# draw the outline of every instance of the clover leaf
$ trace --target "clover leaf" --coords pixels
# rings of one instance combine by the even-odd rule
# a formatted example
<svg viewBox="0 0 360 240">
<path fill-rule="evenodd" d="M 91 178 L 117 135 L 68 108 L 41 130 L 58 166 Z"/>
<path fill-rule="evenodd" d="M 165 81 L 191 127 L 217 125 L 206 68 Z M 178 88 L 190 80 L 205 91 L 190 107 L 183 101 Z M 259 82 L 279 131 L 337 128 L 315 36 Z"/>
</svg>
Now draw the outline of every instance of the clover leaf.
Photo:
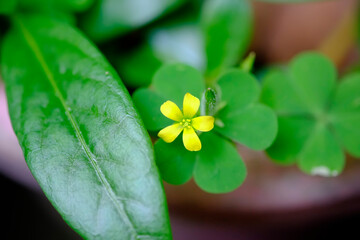
<svg viewBox="0 0 360 240">
<path fill-rule="evenodd" d="M 177 105 L 181 106 L 185 94 L 189 93 L 197 98 L 202 99 L 207 103 L 215 104 L 212 108 L 217 126 L 212 131 L 199 134 L 202 145 L 201 151 L 191 152 L 186 149 L 179 136 L 174 142 L 166 143 L 160 138 L 154 145 L 157 164 L 163 179 L 172 184 L 185 184 L 194 174 L 194 179 L 200 188 L 211 193 L 223 193 L 232 191 L 241 185 L 246 175 L 246 167 L 237 151 L 236 146 L 230 140 L 236 141 L 254 149 L 264 149 L 272 144 L 277 130 L 277 121 L 275 113 L 268 107 L 258 102 L 260 94 L 260 87 L 257 81 L 251 74 L 235 69 L 224 73 L 219 79 L 216 87 L 210 91 L 205 88 L 204 80 L 198 70 L 183 64 L 166 64 L 157 71 L 149 88 L 138 89 L 133 95 L 134 102 L 138 109 L 149 131 L 156 133 L 161 129 L 170 125 L 166 117 L 161 115 L 160 110 L 161 102 L 172 101 Z"/>
<path fill-rule="evenodd" d="M 290 64 L 288 70 L 273 70 L 264 79 L 261 101 L 274 109 L 278 116 L 279 122 L 279 130 L 278 135 L 274 143 L 266 152 L 278 163 L 287 164 L 297 163 L 301 170 L 309 174 L 327 176 L 336 176 L 343 170 L 345 162 L 343 149 L 355 156 L 360 157 L 360 131 L 359 127 L 360 117 L 360 74 L 354 74 L 346 77 L 336 84 L 336 71 L 334 65 L 325 57 L 317 53 L 304 53 L 296 57 Z"/>
</svg>

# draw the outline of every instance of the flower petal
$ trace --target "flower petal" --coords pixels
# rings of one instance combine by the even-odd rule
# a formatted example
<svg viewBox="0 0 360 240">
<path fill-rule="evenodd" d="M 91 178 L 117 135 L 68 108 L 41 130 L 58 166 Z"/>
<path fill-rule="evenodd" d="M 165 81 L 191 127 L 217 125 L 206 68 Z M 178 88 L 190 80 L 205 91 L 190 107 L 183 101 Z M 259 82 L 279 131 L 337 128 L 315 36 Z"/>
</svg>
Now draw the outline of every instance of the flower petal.
<svg viewBox="0 0 360 240">
<path fill-rule="evenodd" d="M 184 127 L 183 138 L 183 142 L 186 149 L 190 151 L 199 151 L 201 148 L 201 143 L 199 138 L 196 133 L 192 127 L 186 127 L 185 129 Z"/>
<path fill-rule="evenodd" d="M 199 108 L 200 104 L 200 100 L 196 97 L 190 94 L 191 93 L 186 93 L 184 97 L 183 104 L 183 112 L 185 117 L 188 118 L 192 118 L 197 112 Z"/>
<path fill-rule="evenodd" d="M 180 122 L 183 118 L 183 115 L 181 111 L 175 103 L 171 101 L 167 101 L 161 105 L 160 110 L 161 111 L 163 115 L 172 120 Z"/>
<path fill-rule="evenodd" d="M 181 132 L 183 130 L 183 126 L 181 124 L 177 123 L 172 125 L 171 125 L 163 129 L 158 133 L 158 137 L 162 138 L 165 142 L 169 143 L 173 142 L 176 138 Z"/>
<path fill-rule="evenodd" d="M 214 117 L 210 116 L 199 116 L 201 117 L 197 117 L 193 119 L 192 120 L 192 126 L 197 130 L 205 132 L 212 130 L 214 127 Z"/>
</svg>

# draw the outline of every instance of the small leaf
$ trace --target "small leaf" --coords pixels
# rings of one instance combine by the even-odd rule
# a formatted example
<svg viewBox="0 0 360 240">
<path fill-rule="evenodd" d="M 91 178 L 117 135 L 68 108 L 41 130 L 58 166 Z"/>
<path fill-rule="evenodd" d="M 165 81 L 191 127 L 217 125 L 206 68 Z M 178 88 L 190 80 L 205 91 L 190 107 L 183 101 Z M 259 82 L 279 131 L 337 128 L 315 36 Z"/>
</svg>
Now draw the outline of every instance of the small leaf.
<svg viewBox="0 0 360 240">
<path fill-rule="evenodd" d="M 245 72 L 250 72 L 252 71 L 256 56 L 257 55 L 253 52 L 250 52 L 250 53 L 243 61 L 240 66 L 240 69 Z"/>
<path fill-rule="evenodd" d="M 246 168 L 234 145 L 225 139 L 211 132 L 200 135 L 203 146 L 202 150 L 198 154 L 197 160 L 194 171 L 194 178 L 196 183 L 205 191 L 212 193 L 225 193 L 233 191 L 242 184 L 246 176 Z"/>
<path fill-rule="evenodd" d="M 142 26 L 154 20 L 164 14 L 179 6 L 186 1 L 182 0 L 105 0 L 99 0 L 95 5 L 83 18 L 82 25 L 86 33 L 95 41 L 104 41 L 125 33 Z"/>
<path fill-rule="evenodd" d="M 298 158 L 298 156 L 302 149 L 305 143 L 310 136 L 314 128 L 315 122 L 314 120 L 303 117 L 278 117 L 278 124 L 279 130 L 276 139 L 269 149 L 267 149 L 267 152 L 272 159 L 276 162 L 280 164 L 290 164 L 295 163 Z"/>
<path fill-rule="evenodd" d="M 307 173 L 314 175 L 327 176 L 336 176 L 341 173 L 344 167 L 345 162 L 345 158 L 343 153 L 339 145 L 336 141 L 332 133 L 328 130 L 326 126 L 322 125 L 317 125 L 314 130 L 311 137 L 307 141 L 299 157 L 299 165 L 302 170 Z"/>
<path fill-rule="evenodd" d="M 220 86 L 221 92 L 221 100 L 227 104 L 228 111 L 240 111 L 245 108 L 249 106 L 259 98 L 260 92 L 260 87 L 257 81 L 251 74 L 236 69 L 234 70 L 230 70 L 223 74 L 218 81 L 218 85 Z"/>
<path fill-rule="evenodd" d="M 265 149 L 271 145 L 275 138 L 277 133 L 277 119 L 275 114 L 272 109 L 268 107 L 261 104 L 255 104 L 252 106 L 247 108 L 242 111 L 233 112 L 233 114 L 229 113 L 226 115 L 221 114 L 220 118 L 225 126 L 216 128 L 220 133 L 236 141 L 245 145 L 250 148 L 257 150 L 261 150 Z"/>
<path fill-rule="evenodd" d="M 178 137 L 173 143 L 169 144 L 160 139 L 154 144 L 155 152 L 156 162 L 162 177 L 168 183 L 176 185 L 183 184 L 190 180 L 193 174 L 193 171 L 196 158 L 196 152 L 193 152 L 186 150 L 180 137 Z"/>
<path fill-rule="evenodd" d="M 277 131 L 277 121 L 276 116 L 270 108 L 256 103 L 261 89 L 253 76 L 240 70 L 232 70 L 223 75 L 220 79 L 218 83 L 220 87 L 222 95 L 222 99 L 227 105 L 219 112 L 218 117 L 222 122 L 224 126 L 219 126 L 215 129 L 222 134 L 253 149 L 259 150 L 267 148 L 274 141 Z"/>
<path fill-rule="evenodd" d="M 253 23 L 251 6 L 247 0 L 208 0 L 204 2 L 204 4 L 201 19 L 206 40 L 207 67 L 208 73 L 211 77 L 217 77 L 218 74 L 227 67 L 234 66 L 238 60 L 245 52 L 249 44 L 252 31 L 252 25 Z"/>
<path fill-rule="evenodd" d="M 69 225 L 82 236 L 87 239 L 171 239 L 164 195 L 155 164 L 150 140 L 144 129 L 125 88 L 114 70 L 94 46 L 70 26 L 44 17 L 18 17 L 12 30 L 7 36 L 2 49 L 2 73 L 5 81 L 11 120 L 29 168 L 48 198 Z"/>
<path fill-rule="evenodd" d="M 156 93 L 148 89 L 141 88 L 135 91 L 133 95 L 133 99 L 134 103 L 138 110 L 141 114 L 146 128 L 150 131 L 156 131 L 169 125 L 173 123 L 173 121 L 167 118 L 161 113 L 160 108 L 163 103 L 167 101 Z"/>
<path fill-rule="evenodd" d="M 174 102 L 181 108 L 183 102 L 184 94 L 189 93 L 196 97 L 200 99 L 201 95 L 205 88 L 204 82 L 201 73 L 197 70 L 187 65 L 178 63 L 164 65 L 158 70 L 154 76 L 151 87 L 156 92 L 166 100 L 170 100 Z"/>
<path fill-rule="evenodd" d="M 138 48 L 125 54 L 116 54 L 116 65 L 119 72 L 123 78 L 125 85 L 133 88 L 146 87 L 151 84 L 151 80 L 153 76 L 157 70 L 162 64 L 161 60 L 155 55 L 152 48 L 148 44 L 144 44 Z"/>
<path fill-rule="evenodd" d="M 359 125 L 360 121 L 360 74 L 356 73 L 348 76 L 340 82 L 336 92 L 335 97 L 330 110 L 333 117 L 333 122 L 336 134 L 340 141 L 344 146 L 348 152 L 357 157 L 360 157 L 360 129 Z"/>
<path fill-rule="evenodd" d="M 289 78 L 287 74 L 283 71 L 275 69 L 266 74 L 263 81 L 263 86 L 261 96 L 261 102 L 272 108 L 277 114 L 281 115 L 304 114 L 308 113 L 307 107 L 302 101 L 298 95 Z"/>
<path fill-rule="evenodd" d="M 213 116 L 216 113 L 219 100 L 218 95 L 214 89 L 210 88 L 208 88 L 205 92 L 204 96 L 204 100 L 203 102 L 205 110 L 203 115 Z"/>
<path fill-rule="evenodd" d="M 291 76 L 289 80 L 295 90 L 297 95 L 306 106 L 309 112 L 316 114 L 323 113 L 328 103 L 335 86 L 336 76 L 336 70 L 332 62 L 323 55 L 315 53 L 304 53 L 299 55 L 293 60 L 291 62 L 289 71 L 290 71 Z"/>
<path fill-rule="evenodd" d="M 274 72 L 265 77 L 262 100 L 266 104 L 274 109 L 279 116 L 279 133 L 274 143 L 266 152 L 279 163 L 286 164 L 297 162 L 301 170 L 309 174 L 327 176 L 336 176 L 344 169 L 344 155 L 341 148 L 341 143 L 352 153 L 356 152 L 360 147 L 357 146 L 359 133 L 356 125 L 360 118 L 359 109 L 352 109 L 351 104 L 353 100 L 360 96 L 357 89 L 360 84 L 354 84 L 350 83 L 348 87 L 342 88 L 348 83 L 340 84 L 335 95 L 335 102 L 333 99 L 336 88 L 335 83 L 336 72 L 333 64 L 322 55 L 314 53 L 303 53 L 293 59 L 288 72 Z M 349 111 L 353 113 L 354 118 L 349 118 Z"/>
<path fill-rule="evenodd" d="M 168 64 L 161 67 L 155 74 L 151 85 L 149 89 L 138 89 L 133 95 L 134 102 L 145 124 L 146 128 L 150 131 L 157 131 L 173 123 L 173 121 L 169 121 L 160 111 L 160 106 L 168 100 L 175 102 L 181 110 L 183 103 L 183 99 L 186 93 L 190 93 L 199 98 L 204 90 L 204 82 L 200 72 L 192 67 L 184 64 L 175 63 L 173 64 Z"/>
</svg>

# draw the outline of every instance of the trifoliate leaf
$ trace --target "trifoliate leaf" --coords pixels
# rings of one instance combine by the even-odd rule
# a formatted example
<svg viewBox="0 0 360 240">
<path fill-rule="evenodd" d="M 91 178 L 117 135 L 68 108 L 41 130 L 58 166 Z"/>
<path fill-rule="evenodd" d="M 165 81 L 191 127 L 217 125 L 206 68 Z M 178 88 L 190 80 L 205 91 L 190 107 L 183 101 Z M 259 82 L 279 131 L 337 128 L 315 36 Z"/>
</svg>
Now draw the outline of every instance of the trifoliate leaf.
<svg viewBox="0 0 360 240">
<path fill-rule="evenodd" d="M 342 80 L 338 86 L 332 105 L 331 110 L 331 114 L 333 117 L 333 121 L 335 132 L 340 141 L 348 152 L 357 157 L 360 157 L 360 74 L 358 73 L 349 76 Z"/>
<path fill-rule="evenodd" d="M 169 144 L 160 139 L 154 144 L 155 152 L 156 162 L 162 177 L 165 181 L 169 183 L 174 185 L 183 184 L 190 180 L 193 174 L 194 165 L 196 160 L 197 153 L 189 151 L 184 148 L 183 143 L 180 136 L 173 143 Z"/>
<path fill-rule="evenodd" d="M 228 137 L 253 149 L 259 150 L 267 148 L 274 141 L 277 131 L 277 121 L 275 113 L 268 107 L 261 104 L 255 103 L 258 99 L 260 91 L 259 85 L 253 76 L 240 70 L 232 70 L 223 75 L 220 79 L 218 83 L 220 87 L 222 95 L 221 101 L 225 102 L 225 107 L 219 112 L 218 117 L 223 124 L 217 126 L 216 130 L 227 137 Z"/>
<path fill-rule="evenodd" d="M 273 108 L 279 117 L 279 133 L 274 143 L 266 152 L 277 162 L 286 164 L 297 162 L 303 171 L 310 174 L 329 176 L 336 176 L 344 169 L 344 155 L 342 147 L 355 156 L 360 156 L 360 131 L 358 126 L 360 119 L 360 75 L 356 74 L 348 77 L 337 86 L 335 81 L 336 75 L 335 68 L 331 62 L 322 55 L 315 53 L 304 53 L 295 58 L 291 63 L 287 72 L 276 71 L 268 74 L 264 79 L 262 96 L 261 98 L 264 103 Z"/>
<path fill-rule="evenodd" d="M 212 193 L 224 193 L 233 191 L 242 184 L 246 176 L 246 167 L 236 149 L 235 145 L 215 133 L 210 133 L 201 135 L 201 140 L 203 143 L 203 149 L 198 154 L 194 170 L 194 178 L 196 183 L 205 191 Z"/>
<path fill-rule="evenodd" d="M 189 93 L 196 97 L 200 99 L 205 87 L 204 81 L 202 76 L 200 72 L 194 68 L 184 64 L 178 63 L 164 65 L 158 70 L 154 76 L 152 83 L 151 88 L 160 95 L 167 100 L 170 100 L 176 103 L 179 107 L 182 106 L 182 102 L 185 94 Z"/>
<path fill-rule="evenodd" d="M 173 123 L 160 112 L 160 107 L 165 101 L 170 100 L 176 103 L 181 108 L 183 104 L 184 94 L 189 93 L 199 98 L 203 92 L 205 87 L 204 81 L 199 71 L 187 65 L 178 63 L 163 65 L 155 74 L 151 85 L 148 89 L 142 88 L 137 90 L 133 95 L 134 103 L 143 119 L 144 122 L 147 129 L 151 131 L 157 131 Z"/>
</svg>

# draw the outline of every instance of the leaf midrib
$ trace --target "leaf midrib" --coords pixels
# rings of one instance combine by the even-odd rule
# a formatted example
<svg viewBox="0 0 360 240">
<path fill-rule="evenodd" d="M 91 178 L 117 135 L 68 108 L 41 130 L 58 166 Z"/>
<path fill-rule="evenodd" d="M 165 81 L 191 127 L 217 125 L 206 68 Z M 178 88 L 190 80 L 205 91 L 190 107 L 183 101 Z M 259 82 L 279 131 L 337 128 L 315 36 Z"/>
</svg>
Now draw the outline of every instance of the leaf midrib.
<svg viewBox="0 0 360 240">
<path fill-rule="evenodd" d="M 66 102 L 62 94 L 57 85 L 54 77 L 49 67 L 46 62 L 42 53 L 38 45 L 35 40 L 31 34 L 26 28 L 20 19 L 15 18 L 24 36 L 24 38 L 27 43 L 44 71 L 44 72 L 61 104 L 65 111 L 65 113 L 69 120 L 81 145 L 84 150 L 86 155 L 98 178 L 115 207 L 118 213 L 124 221 L 131 233 L 134 239 L 142 235 L 137 234 L 134 226 L 126 212 L 122 203 L 118 201 L 115 193 L 98 164 L 96 159 L 94 155 L 89 148 L 85 140 L 75 119 L 72 115 Z"/>
</svg>

